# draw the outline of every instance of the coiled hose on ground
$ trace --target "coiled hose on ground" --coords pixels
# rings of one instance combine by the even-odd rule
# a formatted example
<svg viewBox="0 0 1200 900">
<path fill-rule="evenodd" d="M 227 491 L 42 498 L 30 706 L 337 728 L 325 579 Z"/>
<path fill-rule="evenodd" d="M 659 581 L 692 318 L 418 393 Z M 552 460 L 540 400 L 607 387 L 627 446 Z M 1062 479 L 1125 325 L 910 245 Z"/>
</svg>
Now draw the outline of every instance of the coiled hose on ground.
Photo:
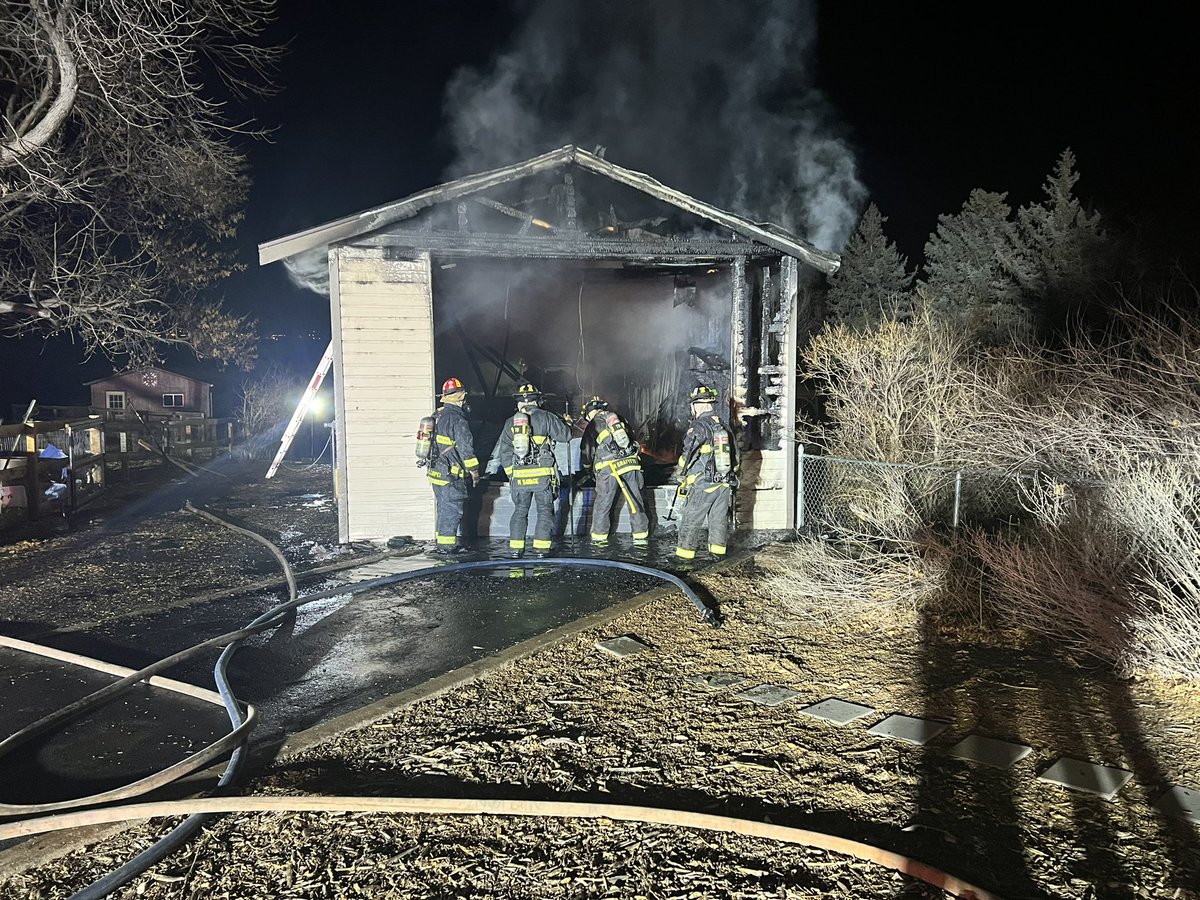
<svg viewBox="0 0 1200 900">
<path fill-rule="evenodd" d="M 490 560 L 447 564 L 410 571 L 297 597 L 296 578 L 281 550 L 265 538 L 188 504 L 188 510 L 265 545 L 283 566 L 290 599 L 270 609 L 241 629 L 210 639 L 125 676 L 118 681 L 47 716 L 0 742 L 0 757 L 26 741 L 111 700 L 135 684 L 217 645 L 224 647 L 214 667 L 214 679 L 232 726 L 227 735 L 181 762 L 124 787 L 75 800 L 33 805 L 0 805 L 0 815 L 21 815 L 70 809 L 76 811 L 0 825 L 0 840 L 91 824 L 182 814 L 188 817 L 164 837 L 113 872 L 73 895 L 71 900 L 100 900 L 146 871 L 179 848 L 212 818 L 226 812 L 267 810 L 358 811 L 605 818 L 745 834 L 816 847 L 858 857 L 913 876 L 966 899 L 997 900 L 993 895 L 919 861 L 859 842 L 800 829 L 686 811 L 603 804 L 526 800 L 335 797 L 222 797 L 158 803 L 129 804 L 122 807 L 78 811 L 81 807 L 139 796 L 195 770 L 233 746 L 233 752 L 216 786 L 218 793 L 229 786 L 239 774 L 244 760 L 246 739 L 254 723 L 253 706 L 243 713 L 226 675 L 229 663 L 244 639 L 277 626 L 296 608 L 320 599 L 357 594 L 406 581 L 464 571 L 513 566 L 573 566 L 615 568 L 660 578 L 679 588 L 700 612 L 702 620 L 717 628 L 720 619 L 685 582 L 670 573 L 622 561 L 589 559 Z"/>
</svg>

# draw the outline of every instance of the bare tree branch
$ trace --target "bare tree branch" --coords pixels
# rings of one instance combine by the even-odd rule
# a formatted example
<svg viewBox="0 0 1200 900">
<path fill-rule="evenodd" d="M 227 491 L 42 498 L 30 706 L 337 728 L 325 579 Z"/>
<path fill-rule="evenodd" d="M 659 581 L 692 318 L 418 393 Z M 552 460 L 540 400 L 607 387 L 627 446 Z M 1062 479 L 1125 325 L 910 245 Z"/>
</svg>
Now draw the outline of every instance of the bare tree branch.
<svg viewBox="0 0 1200 900">
<path fill-rule="evenodd" d="M 22 122 L 22 127 L 31 122 L 32 128 L 18 127 L 14 138 L 0 145 L 0 167 L 6 166 L 43 148 L 60 129 L 70 113 L 75 101 L 78 85 L 78 73 L 74 54 L 63 33 L 64 23 L 72 8 L 71 1 L 63 2 L 56 17 L 52 18 L 44 0 L 33 0 L 31 5 L 39 25 L 44 32 L 57 65 L 57 96 L 41 118 L 34 123 L 43 99 L 51 90 L 53 74 L 49 72 L 41 95 Z"/>
<path fill-rule="evenodd" d="M 237 97 L 270 87 L 266 75 L 278 51 L 256 45 L 275 8 L 269 0 L 0 0 L 0 85 L 6 117 L 0 137 L 0 331 L 78 335 L 89 353 L 100 352 L 134 365 L 155 360 L 165 345 L 186 345 L 203 355 L 247 365 L 253 362 L 254 325 L 224 312 L 205 292 L 236 268 L 233 244 L 249 185 L 245 155 L 230 142 L 231 135 L 257 133 L 228 115 L 224 95 Z"/>
</svg>

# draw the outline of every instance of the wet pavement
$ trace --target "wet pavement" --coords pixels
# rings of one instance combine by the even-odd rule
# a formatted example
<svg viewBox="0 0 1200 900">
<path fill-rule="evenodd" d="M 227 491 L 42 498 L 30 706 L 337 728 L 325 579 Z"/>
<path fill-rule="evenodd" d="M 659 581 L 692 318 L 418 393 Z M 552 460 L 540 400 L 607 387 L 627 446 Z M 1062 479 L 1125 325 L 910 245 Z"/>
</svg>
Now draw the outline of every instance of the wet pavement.
<svg viewBox="0 0 1200 900">
<path fill-rule="evenodd" d="M 301 607 L 292 620 L 276 630 L 246 641 L 233 659 L 229 677 L 240 700 L 257 705 L 260 717 L 252 739 L 259 749 L 278 745 L 287 735 L 421 683 L 662 584 L 660 579 L 616 569 L 502 566 L 494 570 L 449 573 L 351 595 L 336 596 Z M 224 732 L 228 724 L 220 708 L 143 685 L 97 713 L 7 757 L 0 799 L 9 802 L 49 801 L 98 791 L 141 777 L 186 755 Z M 64 631 L 41 636 L 38 642 L 134 669 L 211 637 L 243 626 L 287 597 L 279 591 L 144 615 L 82 631 Z M 106 677 L 4 650 L 0 652 L 0 732 L 7 733 L 109 681 Z M 300 595 L 439 563 L 420 553 L 348 570 L 328 580 L 303 585 Z M 603 557 L 676 571 L 671 535 L 665 535 L 647 550 L 636 550 L 618 536 Z M 210 689 L 216 652 L 165 674 Z M 503 552 L 498 542 L 483 552 L 454 559 L 470 562 Z M 764 544 L 779 535 L 753 532 L 741 546 Z M 678 615 L 697 616 L 690 602 L 680 598 Z M 566 548 L 560 555 L 590 556 L 587 547 Z"/>
</svg>

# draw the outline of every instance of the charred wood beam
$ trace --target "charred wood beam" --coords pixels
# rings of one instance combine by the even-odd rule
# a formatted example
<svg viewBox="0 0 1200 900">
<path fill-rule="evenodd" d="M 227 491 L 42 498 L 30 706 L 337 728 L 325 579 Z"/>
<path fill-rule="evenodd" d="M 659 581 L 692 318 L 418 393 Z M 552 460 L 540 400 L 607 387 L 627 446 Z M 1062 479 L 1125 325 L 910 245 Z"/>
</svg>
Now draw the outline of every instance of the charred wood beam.
<svg viewBox="0 0 1200 900">
<path fill-rule="evenodd" d="M 749 349 L 749 305 L 747 301 L 745 273 L 746 259 L 740 256 L 733 259 L 730 266 L 731 280 L 731 318 L 732 332 L 731 341 L 733 378 L 731 386 L 734 399 L 738 406 L 752 405 L 748 399 Z"/>
<path fill-rule="evenodd" d="M 507 351 L 507 338 L 505 354 L 500 354 L 492 347 L 473 341 L 468 342 L 480 353 L 487 358 L 502 371 L 518 382 L 524 380 L 523 374 L 507 361 L 506 355 Z"/>
<path fill-rule="evenodd" d="M 484 196 L 476 196 L 471 198 L 473 201 L 504 214 L 523 221 L 528 221 L 533 217 L 529 214 L 521 211 L 500 202 Z"/>
<path fill-rule="evenodd" d="M 353 242 L 353 246 L 386 246 L 427 251 L 444 255 L 481 256 L 504 258 L 526 258 L 626 259 L 649 262 L 688 262 L 705 263 L 726 261 L 732 256 L 757 259 L 779 257 L 778 252 L 763 245 L 733 241 L 676 239 L 645 240 L 617 237 L 598 237 L 562 230 L 552 234 L 506 234 L 400 231 L 366 237 Z"/>
<path fill-rule="evenodd" d="M 472 198 L 475 202 L 522 221 L 518 234 L 525 235 L 533 224 L 548 229 L 552 227 L 547 223 L 536 219 L 530 214 L 486 197 L 478 196 Z"/>
<path fill-rule="evenodd" d="M 764 369 L 769 368 L 774 361 L 772 353 L 772 337 L 770 326 L 774 316 L 773 283 L 770 265 L 762 265 L 759 275 L 759 303 L 760 307 L 759 330 L 759 347 L 757 379 L 759 385 L 758 398 L 759 403 L 763 402 L 768 394 L 769 389 L 764 386 L 764 380 L 767 374 Z M 770 442 L 781 424 L 773 414 L 764 424 L 762 438 Z"/>
</svg>

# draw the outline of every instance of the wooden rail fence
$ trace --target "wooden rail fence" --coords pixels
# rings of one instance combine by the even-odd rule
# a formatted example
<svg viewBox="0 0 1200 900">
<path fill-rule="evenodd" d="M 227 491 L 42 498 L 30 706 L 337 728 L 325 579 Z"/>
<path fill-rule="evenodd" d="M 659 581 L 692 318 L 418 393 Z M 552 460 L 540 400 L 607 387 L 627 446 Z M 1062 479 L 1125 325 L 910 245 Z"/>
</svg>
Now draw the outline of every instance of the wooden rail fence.
<svg viewBox="0 0 1200 900">
<path fill-rule="evenodd" d="M 49 510 L 69 516 L 101 495 L 110 478 L 118 474 L 127 481 L 133 468 L 155 463 L 169 464 L 168 456 L 191 460 L 209 460 L 234 451 L 235 420 L 195 418 L 59 407 L 51 412 L 74 414 L 53 420 L 0 425 L 0 528 L 21 521 L 34 521 Z M 64 455 L 45 455 L 52 445 Z"/>
</svg>

